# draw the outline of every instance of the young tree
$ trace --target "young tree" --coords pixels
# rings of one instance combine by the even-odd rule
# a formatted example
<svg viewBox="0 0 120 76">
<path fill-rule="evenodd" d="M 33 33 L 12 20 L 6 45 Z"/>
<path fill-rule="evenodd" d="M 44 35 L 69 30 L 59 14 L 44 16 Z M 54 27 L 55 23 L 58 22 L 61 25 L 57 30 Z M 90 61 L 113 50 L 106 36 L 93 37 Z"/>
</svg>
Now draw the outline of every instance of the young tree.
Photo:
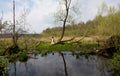
<svg viewBox="0 0 120 76">
<path fill-rule="evenodd" d="M 25 20 L 27 12 L 26 13 L 25 9 L 20 17 L 20 19 L 18 20 L 15 19 L 15 0 L 13 0 L 13 22 L 12 33 L 13 41 L 13 45 L 14 47 L 18 45 L 17 44 L 18 39 L 21 35 L 22 34 L 27 31 L 25 29 L 25 27 L 24 29 L 26 22 L 26 20 Z M 17 27 L 17 25 L 22 25 L 19 27 Z M 23 28 L 22 26 L 23 24 Z"/>
<path fill-rule="evenodd" d="M 3 11 L 2 14 L 0 18 L 0 31 L 2 31 L 3 27 L 3 20 L 2 22 L 3 18 Z"/>
<path fill-rule="evenodd" d="M 62 6 L 66 8 L 65 9 L 58 11 L 58 12 L 55 17 L 57 17 L 55 18 L 59 21 L 62 21 L 63 23 L 63 27 L 61 36 L 59 40 L 58 41 L 58 42 L 62 40 L 64 36 L 66 23 L 68 19 L 68 17 L 71 17 L 69 16 L 70 8 L 72 0 L 61 0 L 63 1 L 59 1 L 64 5 Z"/>
<path fill-rule="evenodd" d="M 15 20 L 15 0 L 13 0 L 13 30 L 12 28 L 13 32 L 12 34 L 13 42 L 13 47 L 16 47 L 17 46 L 16 35 L 15 31 L 16 27 Z"/>
<path fill-rule="evenodd" d="M 6 29 L 6 28 L 8 24 L 8 22 L 7 21 L 3 21 L 3 11 L 0 19 L 0 31 L 1 37 L 2 35 Z"/>
</svg>

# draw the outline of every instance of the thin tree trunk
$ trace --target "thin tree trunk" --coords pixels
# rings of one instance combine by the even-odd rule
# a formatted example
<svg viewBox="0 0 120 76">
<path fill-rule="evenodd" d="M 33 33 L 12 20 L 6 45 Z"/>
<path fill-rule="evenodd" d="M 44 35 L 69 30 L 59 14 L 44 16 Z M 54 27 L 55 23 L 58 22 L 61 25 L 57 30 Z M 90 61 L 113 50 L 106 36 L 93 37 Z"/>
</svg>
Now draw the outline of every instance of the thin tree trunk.
<svg viewBox="0 0 120 76">
<path fill-rule="evenodd" d="M 65 18 L 63 22 L 63 25 L 62 34 L 59 40 L 59 42 L 63 39 L 65 31 L 65 27 L 69 13 L 70 3 L 71 5 L 71 0 L 70 1 L 66 0 L 65 1 L 66 14 Z"/>
<path fill-rule="evenodd" d="M 13 45 L 14 47 L 17 46 L 17 43 L 15 30 L 15 0 L 13 0 Z"/>
<path fill-rule="evenodd" d="M 59 40 L 60 41 L 63 39 L 65 31 L 65 27 L 68 15 L 68 11 L 67 11 L 65 19 L 63 25 L 62 34 Z"/>
</svg>

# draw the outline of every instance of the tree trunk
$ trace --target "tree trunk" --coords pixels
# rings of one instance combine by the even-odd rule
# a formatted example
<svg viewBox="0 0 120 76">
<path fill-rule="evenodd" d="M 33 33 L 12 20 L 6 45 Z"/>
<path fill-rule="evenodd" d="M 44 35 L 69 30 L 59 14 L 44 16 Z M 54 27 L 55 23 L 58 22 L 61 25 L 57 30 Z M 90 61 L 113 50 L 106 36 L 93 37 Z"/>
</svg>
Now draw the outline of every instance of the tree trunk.
<svg viewBox="0 0 120 76">
<path fill-rule="evenodd" d="M 69 1 L 65 0 L 66 13 L 65 18 L 63 22 L 63 25 L 62 34 L 59 40 L 59 42 L 63 39 L 65 31 L 65 27 L 69 13 L 69 11 L 70 7 L 69 9 L 71 2 L 71 0 Z"/>
<path fill-rule="evenodd" d="M 12 33 L 13 37 L 12 35 L 13 41 L 13 45 L 14 47 L 17 46 L 17 43 L 15 30 L 15 0 L 13 0 L 13 35 Z"/>
<path fill-rule="evenodd" d="M 68 15 L 68 11 L 67 11 L 65 19 L 63 25 L 62 34 L 59 40 L 60 41 L 63 39 L 65 31 L 65 27 Z"/>
</svg>

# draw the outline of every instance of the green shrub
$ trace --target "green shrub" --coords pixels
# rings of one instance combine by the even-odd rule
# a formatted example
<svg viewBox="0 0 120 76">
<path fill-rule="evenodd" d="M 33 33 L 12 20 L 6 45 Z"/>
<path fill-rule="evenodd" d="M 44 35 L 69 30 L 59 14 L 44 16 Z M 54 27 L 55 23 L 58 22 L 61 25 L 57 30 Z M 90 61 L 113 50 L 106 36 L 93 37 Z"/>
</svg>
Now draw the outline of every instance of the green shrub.
<svg viewBox="0 0 120 76">
<path fill-rule="evenodd" d="M 17 54 L 10 54 L 12 55 L 8 55 L 4 56 L 10 61 L 8 62 L 15 62 L 19 59 L 16 58 L 18 58 Z"/>
<path fill-rule="evenodd" d="M 120 45 L 120 36 L 118 35 L 114 35 L 110 37 L 106 42 L 107 45 L 110 46 L 115 46 L 116 47 Z"/>
<path fill-rule="evenodd" d="M 0 60 L 0 76 L 6 76 L 7 71 L 7 69 L 8 71 L 7 66 L 5 62 L 1 57 Z"/>
<path fill-rule="evenodd" d="M 10 63 L 11 62 L 22 61 L 26 61 L 28 58 L 27 53 L 22 51 L 21 51 L 16 54 L 8 55 L 6 56 Z"/>
<path fill-rule="evenodd" d="M 24 52 L 19 52 L 18 55 L 18 60 L 21 61 L 27 61 L 28 57 L 26 53 Z"/>
<path fill-rule="evenodd" d="M 120 55 L 116 53 L 115 53 L 112 60 L 112 65 L 118 70 L 120 70 Z"/>
</svg>

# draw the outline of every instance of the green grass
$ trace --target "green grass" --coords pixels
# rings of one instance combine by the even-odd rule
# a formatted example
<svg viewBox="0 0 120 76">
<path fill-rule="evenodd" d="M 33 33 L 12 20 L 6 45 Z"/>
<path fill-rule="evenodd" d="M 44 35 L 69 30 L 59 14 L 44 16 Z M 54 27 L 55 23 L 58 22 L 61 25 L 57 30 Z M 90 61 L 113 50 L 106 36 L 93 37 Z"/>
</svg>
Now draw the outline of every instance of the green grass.
<svg viewBox="0 0 120 76">
<path fill-rule="evenodd" d="M 49 53 L 57 52 L 64 51 L 74 51 L 78 49 L 79 45 L 75 44 L 67 44 L 61 45 L 63 44 L 51 45 L 50 43 L 46 43 L 44 42 L 40 44 L 39 44 L 37 48 L 35 49 L 37 50 L 42 54 L 40 55 L 44 56 L 48 54 Z"/>
<path fill-rule="evenodd" d="M 44 42 L 40 44 L 39 44 L 37 48 L 35 49 L 38 50 L 41 52 L 51 52 L 64 51 L 74 51 L 87 50 L 92 49 L 98 46 L 95 44 L 76 44 L 68 43 L 61 45 L 63 44 L 51 45 L 50 43 L 46 43 Z"/>
<path fill-rule="evenodd" d="M 60 44 L 54 45 L 50 45 L 50 43 L 41 43 L 37 48 L 37 50 L 42 51 L 69 51 L 67 50 L 71 51 L 75 50 L 78 46 L 79 48 L 79 45 L 71 44 L 63 44 L 65 45 Z"/>
<path fill-rule="evenodd" d="M 88 49 L 95 48 L 99 45 L 95 44 L 80 44 L 82 45 L 80 46 Z"/>
<path fill-rule="evenodd" d="M 8 40 L 0 40 L 0 55 L 2 55 L 5 50 L 5 48 L 6 48 L 12 43 Z"/>
</svg>

